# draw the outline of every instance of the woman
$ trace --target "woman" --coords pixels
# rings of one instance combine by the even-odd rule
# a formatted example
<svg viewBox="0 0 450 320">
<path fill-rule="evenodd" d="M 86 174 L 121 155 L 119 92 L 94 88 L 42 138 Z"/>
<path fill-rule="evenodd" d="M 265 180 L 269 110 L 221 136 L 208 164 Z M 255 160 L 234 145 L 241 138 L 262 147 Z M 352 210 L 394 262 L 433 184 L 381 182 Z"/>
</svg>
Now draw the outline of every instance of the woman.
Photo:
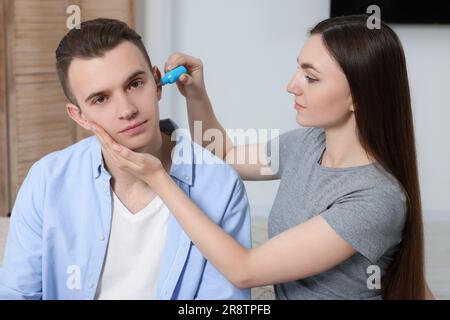
<svg viewBox="0 0 450 320">
<path fill-rule="evenodd" d="M 223 157 L 236 168 L 243 179 L 252 180 L 280 179 L 280 186 L 269 219 L 269 241 L 254 249 L 246 249 L 213 223 L 176 185 L 155 157 L 135 153 L 113 142 L 100 127 L 94 130 L 106 148 L 125 168 L 147 182 L 167 205 L 197 247 L 229 280 L 239 287 L 252 287 L 274 284 L 277 299 L 421 299 L 432 296 L 425 283 L 424 268 L 423 229 L 412 115 L 405 58 L 398 36 L 383 22 L 381 28 L 371 30 L 366 27 L 366 16 L 348 16 L 324 20 L 314 27 L 298 58 L 299 67 L 288 85 L 288 92 L 294 96 L 297 122 L 304 127 L 283 134 L 279 140 L 279 169 L 267 175 L 260 170 L 267 165 L 273 142 L 267 145 L 268 156 L 264 156 L 256 163 L 234 164 L 241 152 L 252 158 L 264 145 L 233 146 L 229 138 L 223 149 Z M 182 64 L 188 68 L 190 75 L 183 76 L 176 84 L 187 99 L 189 119 L 192 131 L 194 121 L 201 120 L 204 131 L 211 128 L 220 129 L 226 138 L 226 133 L 215 117 L 205 89 L 201 61 L 179 53 L 169 57 L 166 70 Z M 381 277 L 381 283 L 377 283 L 377 271 Z"/>
</svg>

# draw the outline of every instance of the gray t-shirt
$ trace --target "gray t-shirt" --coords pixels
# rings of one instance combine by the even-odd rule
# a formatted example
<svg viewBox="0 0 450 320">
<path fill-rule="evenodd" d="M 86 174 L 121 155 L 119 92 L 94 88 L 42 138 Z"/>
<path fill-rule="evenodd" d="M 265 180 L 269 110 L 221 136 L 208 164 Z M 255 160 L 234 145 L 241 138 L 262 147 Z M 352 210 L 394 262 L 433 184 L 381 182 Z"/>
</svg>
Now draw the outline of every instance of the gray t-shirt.
<svg viewBox="0 0 450 320">
<path fill-rule="evenodd" d="M 321 215 L 334 230 L 358 252 L 339 265 L 317 275 L 291 282 L 275 285 L 275 291 L 277 299 L 381 299 L 381 292 L 377 289 L 369 289 L 367 283 L 369 278 L 374 272 L 371 265 L 379 266 L 382 278 L 399 248 L 406 216 L 406 198 L 397 180 L 378 164 L 372 164 L 348 168 L 327 168 L 320 165 L 319 161 L 325 148 L 325 131 L 319 128 L 299 128 L 279 136 L 279 168 L 276 175 L 280 178 L 280 185 L 269 218 L 268 227 L 270 239 L 284 231 L 304 222 L 317 215 Z M 277 164 L 275 144 L 278 142 L 278 137 L 267 144 L 267 152 L 272 165 Z"/>
</svg>

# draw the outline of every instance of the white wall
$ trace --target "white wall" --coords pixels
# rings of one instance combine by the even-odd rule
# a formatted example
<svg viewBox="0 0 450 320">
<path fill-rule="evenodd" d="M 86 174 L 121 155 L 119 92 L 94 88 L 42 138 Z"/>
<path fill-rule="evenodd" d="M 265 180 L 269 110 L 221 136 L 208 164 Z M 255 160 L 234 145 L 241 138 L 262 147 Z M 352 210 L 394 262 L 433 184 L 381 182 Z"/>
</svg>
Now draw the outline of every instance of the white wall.
<svg viewBox="0 0 450 320">
<path fill-rule="evenodd" d="M 172 4 L 172 0 L 136 0 L 136 30 L 143 38 L 146 47 L 153 65 L 157 65 L 163 74 L 164 68 L 164 63 L 169 55 L 171 54 L 176 46 L 174 34 L 178 25 L 169 18 L 173 16 Z M 160 118 L 172 117 L 172 108 L 175 104 L 173 101 L 176 93 L 176 89 L 166 85 L 163 89 L 163 96 L 160 105 Z"/>
<path fill-rule="evenodd" d="M 419 167 L 423 206 L 426 219 L 437 219 L 441 218 L 450 219 L 450 128 L 449 124 L 450 114 L 450 26 L 422 26 L 414 25 L 404 26 L 398 25 L 393 28 L 398 34 L 403 44 L 407 61 L 411 91 L 417 143 Z"/>
<path fill-rule="evenodd" d="M 293 99 L 286 91 L 286 85 L 296 68 L 296 57 L 307 37 L 307 31 L 317 22 L 329 16 L 329 1 L 296 0 L 215 0 L 137 0 L 137 29 L 143 35 L 153 63 L 162 67 L 169 54 L 175 51 L 181 51 L 200 58 L 204 61 L 206 85 L 217 115 L 225 128 L 279 128 L 281 133 L 296 127 Z M 450 128 L 446 123 L 450 117 L 448 98 L 450 79 L 450 26 L 394 26 L 405 46 L 413 99 L 423 201 L 426 220 L 450 216 Z M 278 182 L 246 182 L 253 215 L 268 215 L 278 186 Z M 184 101 L 173 87 L 166 86 L 161 107 L 162 117 L 170 116 L 183 127 L 188 127 Z"/>
</svg>

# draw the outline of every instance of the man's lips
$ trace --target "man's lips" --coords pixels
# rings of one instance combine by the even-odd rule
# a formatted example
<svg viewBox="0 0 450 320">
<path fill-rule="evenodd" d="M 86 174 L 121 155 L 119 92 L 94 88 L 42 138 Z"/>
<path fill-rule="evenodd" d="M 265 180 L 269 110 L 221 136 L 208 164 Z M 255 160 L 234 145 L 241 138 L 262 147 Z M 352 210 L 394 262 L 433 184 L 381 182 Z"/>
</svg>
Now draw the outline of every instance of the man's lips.
<svg viewBox="0 0 450 320">
<path fill-rule="evenodd" d="M 137 127 L 147 122 L 147 120 L 138 122 L 135 123 L 130 125 L 124 129 L 118 132 L 121 133 L 126 132 L 126 131 Z"/>
</svg>

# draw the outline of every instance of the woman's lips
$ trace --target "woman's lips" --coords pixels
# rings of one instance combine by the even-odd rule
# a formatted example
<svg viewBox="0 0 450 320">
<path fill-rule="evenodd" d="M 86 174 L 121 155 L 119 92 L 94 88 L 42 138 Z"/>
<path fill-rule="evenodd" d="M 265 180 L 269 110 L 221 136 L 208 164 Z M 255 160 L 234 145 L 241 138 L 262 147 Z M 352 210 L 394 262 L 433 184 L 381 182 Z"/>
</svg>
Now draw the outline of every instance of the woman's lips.
<svg viewBox="0 0 450 320">
<path fill-rule="evenodd" d="M 307 108 L 297 103 L 295 103 L 294 106 L 295 109 L 298 110 L 304 110 Z"/>
<path fill-rule="evenodd" d="M 144 127 L 143 125 L 148 121 L 146 120 L 144 121 L 133 125 L 127 129 L 120 131 L 120 133 L 126 134 L 132 136 L 143 132 L 144 131 Z"/>
</svg>

